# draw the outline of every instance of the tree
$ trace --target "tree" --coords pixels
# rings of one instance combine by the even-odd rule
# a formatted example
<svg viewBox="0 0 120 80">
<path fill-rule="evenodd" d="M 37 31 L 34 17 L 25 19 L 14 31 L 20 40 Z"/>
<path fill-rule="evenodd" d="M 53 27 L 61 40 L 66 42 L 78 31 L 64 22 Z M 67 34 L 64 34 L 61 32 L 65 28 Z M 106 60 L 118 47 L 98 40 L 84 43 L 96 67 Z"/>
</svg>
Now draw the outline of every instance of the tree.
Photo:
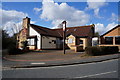
<svg viewBox="0 0 120 80">
<path fill-rule="evenodd" d="M 9 42 L 9 37 L 5 30 L 2 30 L 2 49 L 6 49 Z"/>
<path fill-rule="evenodd" d="M 100 37 L 99 32 L 96 32 L 94 35 L 94 36 L 99 37 L 99 35 Z"/>
<path fill-rule="evenodd" d="M 10 47 L 16 47 L 16 35 L 14 34 L 11 38 L 8 33 L 7 35 L 7 32 L 4 30 L 2 30 L 2 49 L 6 49 Z"/>
</svg>

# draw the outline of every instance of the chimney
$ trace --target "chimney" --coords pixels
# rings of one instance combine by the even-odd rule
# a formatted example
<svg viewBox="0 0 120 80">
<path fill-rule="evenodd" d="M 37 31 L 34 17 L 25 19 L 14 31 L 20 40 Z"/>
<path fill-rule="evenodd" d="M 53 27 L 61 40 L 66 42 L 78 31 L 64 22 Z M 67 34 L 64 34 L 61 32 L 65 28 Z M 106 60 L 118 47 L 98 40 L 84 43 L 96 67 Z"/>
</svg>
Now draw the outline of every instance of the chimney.
<svg viewBox="0 0 120 80">
<path fill-rule="evenodd" d="M 23 26 L 22 24 L 23 28 L 23 29 L 26 33 L 26 39 L 29 35 L 29 30 L 30 18 L 27 17 L 23 19 Z"/>
<path fill-rule="evenodd" d="M 26 28 L 28 29 L 28 25 L 30 24 L 30 18 L 26 17 L 27 18 L 23 18 L 23 29 Z"/>
</svg>

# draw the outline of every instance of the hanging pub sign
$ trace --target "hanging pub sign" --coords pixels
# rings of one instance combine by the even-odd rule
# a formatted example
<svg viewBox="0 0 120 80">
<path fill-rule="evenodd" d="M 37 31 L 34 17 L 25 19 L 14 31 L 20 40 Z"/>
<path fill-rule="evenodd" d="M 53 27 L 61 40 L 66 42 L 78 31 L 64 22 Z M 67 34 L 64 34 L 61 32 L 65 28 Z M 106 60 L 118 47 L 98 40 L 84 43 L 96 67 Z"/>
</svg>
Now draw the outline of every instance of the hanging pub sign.
<svg viewBox="0 0 120 80">
<path fill-rule="evenodd" d="M 63 27 L 63 31 L 66 31 L 66 21 L 63 21 L 62 23 Z"/>
</svg>

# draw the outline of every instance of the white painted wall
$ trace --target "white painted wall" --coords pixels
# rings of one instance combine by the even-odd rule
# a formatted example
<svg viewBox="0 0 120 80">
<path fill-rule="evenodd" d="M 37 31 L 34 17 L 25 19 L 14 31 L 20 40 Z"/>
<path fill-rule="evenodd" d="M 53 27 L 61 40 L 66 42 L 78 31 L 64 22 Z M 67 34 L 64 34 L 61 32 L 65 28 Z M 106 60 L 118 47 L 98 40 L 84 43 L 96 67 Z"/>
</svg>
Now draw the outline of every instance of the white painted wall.
<svg viewBox="0 0 120 80">
<path fill-rule="evenodd" d="M 29 36 L 36 36 L 37 34 L 37 40 L 38 38 L 37 45 L 37 49 L 41 49 L 41 35 L 31 27 L 29 29 Z"/>
<path fill-rule="evenodd" d="M 56 41 L 56 37 L 43 36 L 42 37 L 42 49 L 56 49 L 57 45 L 56 47 L 56 43 L 55 45 L 54 42 L 51 41 L 54 40 Z M 51 43 L 50 44 L 50 42 L 51 42 Z"/>
<path fill-rule="evenodd" d="M 99 40 L 98 37 L 94 37 L 93 39 L 92 37 L 92 46 L 97 46 L 99 44 Z"/>
</svg>

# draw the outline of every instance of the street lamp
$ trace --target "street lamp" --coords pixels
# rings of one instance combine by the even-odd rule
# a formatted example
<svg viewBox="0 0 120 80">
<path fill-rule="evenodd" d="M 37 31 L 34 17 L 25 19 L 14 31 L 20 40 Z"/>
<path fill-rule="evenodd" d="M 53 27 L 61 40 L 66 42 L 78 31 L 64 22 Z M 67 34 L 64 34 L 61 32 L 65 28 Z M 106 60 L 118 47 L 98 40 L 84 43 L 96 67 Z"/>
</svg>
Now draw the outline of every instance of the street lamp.
<svg viewBox="0 0 120 80">
<path fill-rule="evenodd" d="M 62 22 L 63 26 L 63 49 L 65 55 L 65 44 L 66 32 L 66 21 L 64 21 Z"/>
</svg>

